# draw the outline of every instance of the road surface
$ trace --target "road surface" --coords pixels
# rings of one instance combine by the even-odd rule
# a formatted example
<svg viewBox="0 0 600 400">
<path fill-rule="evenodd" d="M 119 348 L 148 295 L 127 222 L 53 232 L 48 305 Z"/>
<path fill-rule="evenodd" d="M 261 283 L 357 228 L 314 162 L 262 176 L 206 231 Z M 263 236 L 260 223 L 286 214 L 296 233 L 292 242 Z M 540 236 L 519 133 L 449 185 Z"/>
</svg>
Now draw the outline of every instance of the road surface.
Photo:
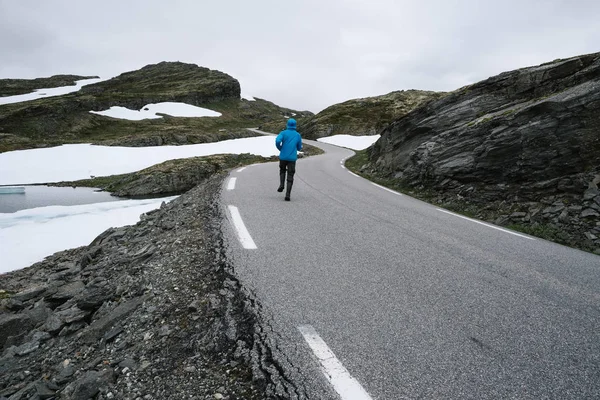
<svg viewBox="0 0 600 400">
<path fill-rule="evenodd" d="M 278 165 L 274 163 L 255 165 L 233 171 L 220 196 L 228 221 L 224 224 L 228 255 L 242 283 L 252 290 L 272 320 L 273 340 L 284 367 L 298 374 L 298 385 L 308 388 L 303 396 L 319 399 L 459 399 L 567 399 L 600 398 L 600 257 L 532 237 L 466 219 L 410 197 L 389 191 L 353 174 L 343 167 L 343 161 L 354 153 L 348 149 L 312 142 L 326 150 L 326 154 L 299 160 L 290 203 L 284 201 L 283 193 L 278 193 Z M 309 335 L 316 334 L 321 346 L 311 346 Z"/>
</svg>

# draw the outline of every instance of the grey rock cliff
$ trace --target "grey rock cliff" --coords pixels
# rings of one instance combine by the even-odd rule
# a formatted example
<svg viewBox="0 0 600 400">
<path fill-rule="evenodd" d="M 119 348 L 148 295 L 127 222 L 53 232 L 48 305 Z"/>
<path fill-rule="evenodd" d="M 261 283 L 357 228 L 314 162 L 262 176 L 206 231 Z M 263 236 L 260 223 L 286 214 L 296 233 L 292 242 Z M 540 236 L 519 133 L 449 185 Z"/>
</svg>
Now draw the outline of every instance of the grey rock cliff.
<svg viewBox="0 0 600 400">
<path fill-rule="evenodd" d="M 554 239 L 562 243 L 600 253 L 600 199 L 596 187 L 600 179 L 600 52 L 503 73 L 473 85 L 462 88 L 395 121 L 381 132 L 382 136 L 368 152 L 369 163 L 363 166 L 363 172 L 387 178 L 401 185 L 432 192 L 439 205 L 458 204 L 459 209 L 474 205 L 478 208 L 477 216 L 502 225 L 521 224 L 537 228 L 541 226 L 553 232 Z"/>
<path fill-rule="evenodd" d="M 533 186 L 553 179 L 554 189 L 580 192 L 581 188 L 575 175 L 590 171 L 600 165 L 600 53 L 597 53 L 504 73 L 457 91 L 394 122 L 382 132 L 382 137 L 374 146 L 370 158 L 378 171 L 403 178 L 408 182 L 434 185 L 449 179 L 461 182 L 474 182 L 489 185 L 505 184 L 513 185 L 516 192 L 530 191 Z"/>
</svg>

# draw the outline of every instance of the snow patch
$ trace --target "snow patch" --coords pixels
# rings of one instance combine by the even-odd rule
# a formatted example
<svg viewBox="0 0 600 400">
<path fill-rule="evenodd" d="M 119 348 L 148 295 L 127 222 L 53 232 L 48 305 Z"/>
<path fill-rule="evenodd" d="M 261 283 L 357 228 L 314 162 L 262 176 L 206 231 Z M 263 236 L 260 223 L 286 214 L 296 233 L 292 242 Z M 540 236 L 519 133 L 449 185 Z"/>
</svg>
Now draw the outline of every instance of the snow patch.
<svg viewBox="0 0 600 400">
<path fill-rule="evenodd" d="M 268 157 L 279 154 L 272 137 L 268 136 L 234 139 L 212 143 L 178 146 L 140 147 L 135 148 L 127 147 L 98 146 L 87 144 L 75 144 L 65 145 L 49 148 L 15 151 L 0 153 L 0 185 L 7 185 L 57 182 L 87 179 L 91 176 L 106 176 L 134 172 L 171 159 L 186 158 L 219 154 L 236 154 L 249 153 L 261 156 Z"/>
<path fill-rule="evenodd" d="M 155 119 L 162 118 L 159 114 L 165 114 L 174 117 L 220 117 L 222 114 L 218 112 L 184 103 L 172 102 L 161 102 L 163 103 L 149 104 L 138 111 L 118 106 L 114 106 L 107 110 L 101 111 L 90 111 L 90 113 L 96 114 L 113 118 L 131 120 L 135 121 L 147 119 Z"/>
<path fill-rule="evenodd" d="M 350 135 L 335 135 L 333 136 L 325 137 L 317 139 L 317 141 L 334 145 L 341 147 L 349 148 L 355 150 L 361 150 L 365 149 L 369 147 L 377 141 L 381 135 L 354 136 Z"/>
<path fill-rule="evenodd" d="M 91 78 L 93 79 L 77 80 L 75 85 L 53 88 L 48 88 L 36 89 L 33 93 L 12 96 L 0 97 L 0 105 L 17 103 L 35 100 L 43 98 L 59 96 L 79 91 L 84 86 L 107 80 L 108 78 L 104 79 L 98 78 Z"/>
<path fill-rule="evenodd" d="M 108 228 L 129 225 L 137 223 L 140 215 L 160 207 L 162 201 L 169 202 L 176 197 L 169 197 L 146 200 L 129 200 L 72 206 L 52 206 L 23 210 L 13 213 L 0 213 L 0 252 L 2 259 L 0 266 L 0 273 L 21 269 L 31 265 L 58 251 L 87 245 Z"/>
</svg>

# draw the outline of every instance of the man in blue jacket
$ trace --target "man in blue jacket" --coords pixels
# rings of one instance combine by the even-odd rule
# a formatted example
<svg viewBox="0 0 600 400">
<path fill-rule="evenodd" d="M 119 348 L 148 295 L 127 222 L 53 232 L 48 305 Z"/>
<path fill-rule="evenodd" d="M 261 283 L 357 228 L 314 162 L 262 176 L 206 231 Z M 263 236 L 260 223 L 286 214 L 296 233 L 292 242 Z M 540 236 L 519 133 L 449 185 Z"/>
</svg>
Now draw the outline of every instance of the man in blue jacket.
<svg viewBox="0 0 600 400">
<path fill-rule="evenodd" d="M 275 141 L 277 149 L 281 151 L 279 157 L 280 161 L 279 165 L 280 169 L 280 184 L 277 191 L 281 193 L 284 189 L 284 184 L 286 180 L 286 170 L 287 172 L 287 185 L 285 197 L 285 201 L 290 201 L 290 196 L 293 183 L 293 179 L 295 172 L 297 157 L 297 151 L 302 150 L 302 140 L 301 136 L 296 130 L 296 121 L 290 118 L 287 122 L 287 129 L 279 133 Z"/>
</svg>

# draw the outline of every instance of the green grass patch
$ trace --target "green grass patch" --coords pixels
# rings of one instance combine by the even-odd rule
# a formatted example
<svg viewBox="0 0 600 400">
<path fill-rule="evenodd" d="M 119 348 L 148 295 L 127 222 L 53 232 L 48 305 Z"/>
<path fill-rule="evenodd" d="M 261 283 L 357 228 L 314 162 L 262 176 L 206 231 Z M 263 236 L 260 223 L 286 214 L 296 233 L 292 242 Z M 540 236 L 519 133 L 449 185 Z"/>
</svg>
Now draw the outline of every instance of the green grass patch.
<svg viewBox="0 0 600 400">
<path fill-rule="evenodd" d="M 558 243 L 566 245 L 571 245 L 569 242 L 569 237 L 562 231 L 556 227 L 552 225 L 548 224 L 522 224 L 512 223 L 508 225 L 507 224 L 507 228 L 530 235 Z"/>
</svg>

